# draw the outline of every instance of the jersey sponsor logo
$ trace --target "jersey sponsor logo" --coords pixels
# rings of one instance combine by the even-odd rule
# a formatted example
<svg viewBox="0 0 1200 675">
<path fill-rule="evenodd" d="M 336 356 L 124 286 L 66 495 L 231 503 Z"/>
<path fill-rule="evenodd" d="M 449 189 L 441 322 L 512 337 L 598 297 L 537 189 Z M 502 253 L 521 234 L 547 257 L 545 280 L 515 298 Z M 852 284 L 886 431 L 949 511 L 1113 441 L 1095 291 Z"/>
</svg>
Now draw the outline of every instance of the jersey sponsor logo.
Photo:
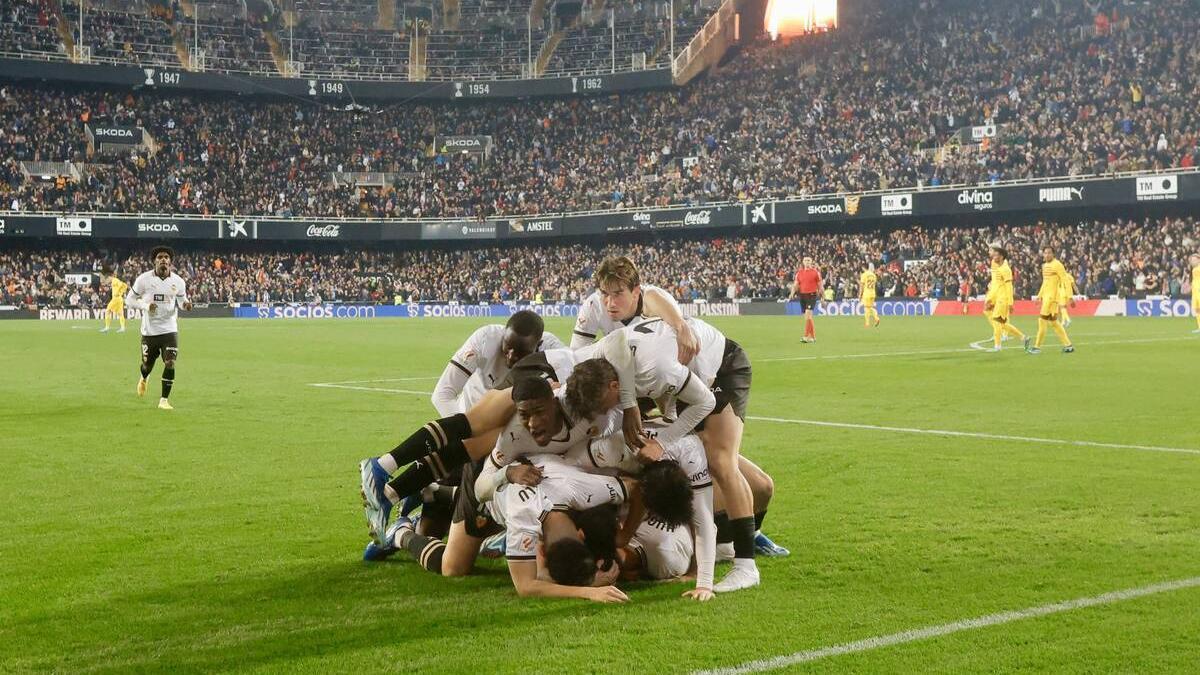
<svg viewBox="0 0 1200 675">
<path fill-rule="evenodd" d="M 1083 187 L 1061 187 L 1043 188 L 1039 189 L 1038 198 L 1039 203 L 1058 203 L 1076 201 L 1082 201 L 1082 197 Z"/>
<path fill-rule="evenodd" d="M 1136 197 L 1138 201 L 1162 201 L 1178 199 L 1178 176 L 1152 176 L 1135 178 Z"/>
<path fill-rule="evenodd" d="M 310 225 L 306 231 L 306 237 L 311 238 L 336 238 L 340 237 L 340 225 L 334 224 L 328 224 L 324 226 Z"/>
<path fill-rule="evenodd" d="M 91 217 L 58 217 L 56 220 L 56 231 L 59 236 L 92 236 L 92 230 L 93 226 Z"/>
<path fill-rule="evenodd" d="M 885 195 L 881 197 L 881 214 L 889 216 L 896 215 L 907 215 L 913 213 L 913 197 L 912 193 L 903 193 L 897 194 Z"/>
<path fill-rule="evenodd" d="M 958 194 L 957 199 L 958 204 L 965 206 L 970 206 L 975 210 L 979 211 L 992 209 L 994 202 L 994 193 L 990 190 L 964 190 Z"/>
<path fill-rule="evenodd" d="M 152 296 L 154 302 L 164 302 L 167 296 L 165 294 L 157 293 Z"/>
</svg>

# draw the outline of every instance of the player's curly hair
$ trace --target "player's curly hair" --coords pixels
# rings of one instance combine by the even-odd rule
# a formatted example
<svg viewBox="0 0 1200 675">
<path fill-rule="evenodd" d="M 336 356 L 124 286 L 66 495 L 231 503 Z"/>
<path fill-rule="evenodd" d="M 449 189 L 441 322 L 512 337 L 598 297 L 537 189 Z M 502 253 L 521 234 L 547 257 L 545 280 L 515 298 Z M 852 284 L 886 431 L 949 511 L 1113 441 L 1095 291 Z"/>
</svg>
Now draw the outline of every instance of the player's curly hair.
<svg viewBox="0 0 1200 675">
<path fill-rule="evenodd" d="M 641 284 L 639 271 L 635 263 L 629 258 L 625 256 L 617 257 L 609 257 L 603 260 L 594 273 L 594 281 L 597 287 L 603 288 L 616 282 L 629 291 Z"/>
<path fill-rule="evenodd" d="M 574 538 L 563 538 L 549 545 L 545 551 L 545 564 L 552 580 L 560 585 L 571 586 L 590 586 L 595 579 L 596 569 L 595 559 L 585 543 Z"/>
<path fill-rule="evenodd" d="M 583 419 L 590 419 L 602 412 L 600 406 L 606 390 L 612 382 L 618 381 L 617 371 L 611 364 L 602 358 L 597 357 L 577 364 L 566 382 L 565 401 L 571 414 Z"/>
<path fill-rule="evenodd" d="M 677 527 L 690 523 L 693 516 L 692 492 L 690 478 L 677 461 L 664 459 L 651 463 L 644 468 L 640 477 L 644 503 L 649 515 L 662 521 L 670 527 Z"/>
<path fill-rule="evenodd" d="M 152 260 L 156 259 L 159 253 L 164 251 L 173 261 L 175 257 L 175 253 L 171 247 L 164 245 L 160 245 L 153 248 L 150 253 L 150 259 Z"/>
</svg>

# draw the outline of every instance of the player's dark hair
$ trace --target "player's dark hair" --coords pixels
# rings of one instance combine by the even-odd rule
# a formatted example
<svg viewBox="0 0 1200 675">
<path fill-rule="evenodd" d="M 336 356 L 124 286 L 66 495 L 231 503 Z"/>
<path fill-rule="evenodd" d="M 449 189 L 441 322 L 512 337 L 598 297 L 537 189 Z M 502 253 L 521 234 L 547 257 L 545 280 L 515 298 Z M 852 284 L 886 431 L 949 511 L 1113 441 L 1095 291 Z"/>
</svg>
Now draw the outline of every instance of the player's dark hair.
<svg viewBox="0 0 1200 675">
<path fill-rule="evenodd" d="M 1008 254 L 1006 249 L 998 245 L 994 245 L 989 248 L 999 253 L 1003 259 L 1008 260 Z"/>
<path fill-rule="evenodd" d="M 111 267 L 107 265 L 101 266 L 101 274 L 106 276 L 110 276 L 114 273 Z"/>
<path fill-rule="evenodd" d="M 518 378 L 512 389 L 512 398 L 515 403 L 530 400 L 548 398 L 553 396 L 553 391 L 548 381 L 540 377 Z"/>
<path fill-rule="evenodd" d="M 631 290 L 641 284 L 639 271 L 635 263 L 629 258 L 625 256 L 610 257 L 603 260 L 594 273 L 594 281 L 597 287 L 604 287 L 614 282 L 619 284 L 626 289 Z"/>
<path fill-rule="evenodd" d="M 150 253 L 151 260 L 156 259 L 159 253 L 163 252 L 167 253 L 171 260 L 174 260 L 175 254 L 171 247 L 164 245 L 160 245 L 153 248 Z"/>
<path fill-rule="evenodd" d="M 545 550 L 545 564 L 552 580 L 560 585 L 571 586 L 590 586 L 595 579 L 596 567 L 595 560 L 587 545 L 576 539 L 567 537 L 550 544 Z"/>
<path fill-rule="evenodd" d="M 1053 254 L 1057 253 L 1055 246 L 1048 244 L 1044 244 L 1041 249 L 1044 251 L 1049 250 Z"/>
<path fill-rule="evenodd" d="M 599 404 L 611 382 L 618 380 L 617 370 L 603 358 L 593 358 L 577 364 L 566 382 L 565 401 L 572 414 L 585 419 L 591 419 L 601 412 Z"/>
<path fill-rule="evenodd" d="M 671 460 L 659 460 L 646 466 L 640 476 L 645 507 L 649 515 L 662 521 L 670 527 L 677 527 L 690 523 L 693 515 L 692 491 L 690 478 L 678 462 Z"/>
<path fill-rule="evenodd" d="M 544 331 L 544 322 L 541 316 L 530 310 L 521 310 L 516 312 L 510 317 L 506 323 L 506 328 L 508 328 L 521 337 L 540 339 Z"/>
<path fill-rule="evenodd" d="M 617 506 L 610 504 L 605 504 L 581 511 L 571 511 L 569 514 L 576 527 L 583 532 L 584 542 L 593 559 L 593 567 L 598 560 L 602 563 L 601 568 L 607 570 L 616 560 L 616 542 L 618 511 Z"/>
</svg>

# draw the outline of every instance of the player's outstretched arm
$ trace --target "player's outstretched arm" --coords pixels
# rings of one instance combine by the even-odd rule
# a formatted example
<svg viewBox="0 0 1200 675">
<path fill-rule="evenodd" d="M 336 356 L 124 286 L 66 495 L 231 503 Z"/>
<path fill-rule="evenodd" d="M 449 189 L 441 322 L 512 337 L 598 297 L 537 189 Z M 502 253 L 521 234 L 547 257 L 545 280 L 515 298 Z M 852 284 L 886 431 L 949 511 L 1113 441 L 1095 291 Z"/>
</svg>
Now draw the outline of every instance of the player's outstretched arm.
<svg viewBox="0 0 1200 675">
<path fill-rule="evenodd" d="M 675 331 L 678 348 L 677 358 L 681 364 L 686 365 L 693 359 L 700 349 L 698 340 L 683 316 L 677 303 L 664 291 L 655 288 L 643 289 L 643 308 L 646 316 L 659 317 Z"/>
<path fill-rule="evenodd" d="M 508 566 L 515 589 L 520 597 L 569 598 L 578 598 L 605 603 L 628 602 L 629 598 L 619 589 L 614 586 L 594 587 L 586 587 L 564 586 L 537 578 L 537 563 L 533 560 L 508 560 Z"/>
<path fill-rule="evenodd" d="M 636 532 L 644 517 L 645 513 L 644 501 L 640 481 L 629 477 L 621 477 L 627 496 L 628 512 L 616 536 L 616 546 L 618 549 L 626 547 Z"/>
<path fill-rule="evenodd" d="M 696 561 L 696 588 L 683 595 L 702 601 L 711 599 L 714 576 L 716 539 L 717 533 L 713 513 L 713 488 L 711 484 L 701 488 L 693 490 L 693 507 L 692 530 L 694 538 L 694 549 Z"/>
<path fill-rule="evenodd" d="M 637 406 L 634 355 L 629 346 L 625 330 L 619 330 L 605 336 L 600 342 L 576 352 L 581 361 L 601 356 L 614 367 L 618 375 L 620 391 L 619 404 L 624 414 L 623 427 L 626 443 L 634 447 L 642 447 L 641 433 L 642 429 L 640 411 Z"/>
</svg>

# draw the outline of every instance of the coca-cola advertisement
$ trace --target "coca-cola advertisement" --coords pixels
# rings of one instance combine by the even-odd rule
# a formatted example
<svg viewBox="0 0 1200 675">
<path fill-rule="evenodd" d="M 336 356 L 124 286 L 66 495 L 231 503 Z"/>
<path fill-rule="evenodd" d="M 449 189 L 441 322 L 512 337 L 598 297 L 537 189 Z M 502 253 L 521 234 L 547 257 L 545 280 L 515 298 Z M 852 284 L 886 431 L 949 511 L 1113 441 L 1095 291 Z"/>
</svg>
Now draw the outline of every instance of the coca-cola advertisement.
<svg viewBox="0 0 1200 675">
<path fill-rule="evenodd" d="M 306 234 L 306 238 L 313 238 L 332 239 L 341 237 L 341 225 L 335 224 L 328 224 L 324 225 L 312 224 L 307 227 Z"/>
</svg>

